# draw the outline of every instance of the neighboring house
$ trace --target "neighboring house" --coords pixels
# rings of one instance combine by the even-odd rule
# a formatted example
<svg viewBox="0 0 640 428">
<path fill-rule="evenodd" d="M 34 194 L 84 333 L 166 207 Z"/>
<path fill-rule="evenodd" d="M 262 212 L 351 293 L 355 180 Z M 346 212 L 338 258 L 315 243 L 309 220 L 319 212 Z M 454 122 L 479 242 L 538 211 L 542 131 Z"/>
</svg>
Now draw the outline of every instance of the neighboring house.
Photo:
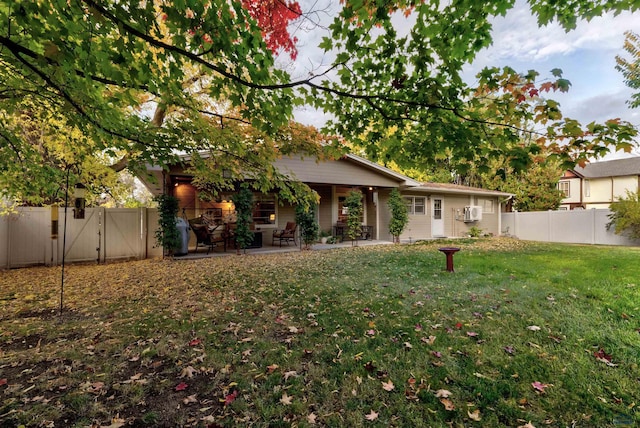
<svg viewBox="0 0 640 428">
<path fill-rule="evenodd" d="M 368 237 L 378 240 L 393 241 L 388 229 L 390 218 L 388 203 L 391 190 L 397 188 L 405 198 L 410 213 L 408 228 L 401 238 L 405 240 L 427 239 L 435 237 L 465 236 L 469 228 L 476 225 L 486 233 L 499 235 L 501 230 L 500 215 L 502 203 L 512 195 L 506 193 L 453 185 L 428 183 L 424 184 L 363 158 L 350 154 L 336 160 L 318 162 L 315 158 L 283 157 L 275 163 L 280 172 L 305 183 L 319 194 L 320 200 L 317 212 L 317 219 L 321 230 L 335 235 L 346 220 L 346 211 L 342 205 L 351 189 L 359 189 L 364 195 L 364 209 L 362 224 L 367 226 Z M 156 178 L 155 184 L 143 179 L 150 191 L 156 195 L 166 192 L 180 198 L 181 212 L 190 219 L 207 213 L 223 222 L 233 221 L 234 209 L 230 193 L 225 193 L 216 201 L 205 202 L 198 198 L 197 189 L 191 185 L 191 177 L 183 171 L 187 168 L 174 164 L 167 173 L 158 167 L 150 167 L 147 172 Z M 271 245 L 272 230 L 282 229 L 288 221 L 293 221 L 295 217 L 295 208 L 288 203 L 280 204 L 276 193 L 263 194 L 254 193 L 255 206 L 253 215 L 255 232 L 262 234 L 263 245 Z M 185 157 L 183 162 L 188 163 L 189 158 Z"/>
<path fill-rule="evenodd" d="M 626 191 L 637 192 L 640 184 L 640 156 L 622 159 L 589 163 L 583 168 L 578 166 L 571 170 L 565 171 L 558 183 L 558 187 L 565 195 L 559 209 L 564 210 L 600 208 L 606 208 L 619 197 L 626 195 Z"/>
</svg>

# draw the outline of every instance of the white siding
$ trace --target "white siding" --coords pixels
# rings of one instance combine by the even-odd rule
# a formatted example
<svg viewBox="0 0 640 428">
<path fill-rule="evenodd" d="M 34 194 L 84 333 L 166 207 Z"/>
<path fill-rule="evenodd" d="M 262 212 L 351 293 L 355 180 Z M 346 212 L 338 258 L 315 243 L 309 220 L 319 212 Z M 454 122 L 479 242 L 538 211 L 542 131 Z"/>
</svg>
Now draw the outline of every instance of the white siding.
<svg viewBox="0 0 640 428">
<path fill-rule="evenodd" d="M 309 183 L 361 186 L 390 187 L 397 187 L 400 180 L 384 176 L 381 173 L 356 164 L 346 159 L 341 159 L 333 161 L 316 162 L 315 159 L 302 159 L 297 157 L 295 158 L 284 158 L 277 160 L 274 164 L 281 172 L 293 176 L 302 182 Z"/>
</svg>

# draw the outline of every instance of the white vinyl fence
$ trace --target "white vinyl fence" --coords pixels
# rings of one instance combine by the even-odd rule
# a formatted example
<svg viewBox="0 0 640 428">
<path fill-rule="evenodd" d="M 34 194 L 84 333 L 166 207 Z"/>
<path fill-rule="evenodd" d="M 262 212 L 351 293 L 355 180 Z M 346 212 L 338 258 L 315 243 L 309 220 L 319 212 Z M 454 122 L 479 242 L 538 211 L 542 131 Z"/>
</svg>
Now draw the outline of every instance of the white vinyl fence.
<svg viewBox="0 0 640 428">
<path fill-rule="evenodd" d="M 585 210 L 502 213 L 502 235 L 507 234 L 525 240 L 565 243 L 640 246 L 640 241 L 635 241 L 621 235 L 616 235 L 613 230 L 607 230 L 606 225 L 609 221 L 608 215 L 612 212 L 607 209 L 591 209 Z"/>
<path fill-rule="evenodd" d="M 58 216 L 59 222 L 57 239 L 51 238 L 51 210 L 47 208 L 26 208 L 19 208 L 17 213 L 6 216 L 0 216 L 0 268 L 11 268 L 35 265 L 61 265 L 64 244 L 66 262 L 83 262 L 87 261 L 102 262 L 123 259 L 141 259 L 163 255 L 161 249 L 156 247 L 154 235 L 158 218 L 156 209 L 120 209 L 86 208 L 85 219 L 74 219 L 72 209 L 68 207 L 67 216 L 66 243 L 64 229 L 65 221 L 64 208 L 59 208 Z"/>
</svg>

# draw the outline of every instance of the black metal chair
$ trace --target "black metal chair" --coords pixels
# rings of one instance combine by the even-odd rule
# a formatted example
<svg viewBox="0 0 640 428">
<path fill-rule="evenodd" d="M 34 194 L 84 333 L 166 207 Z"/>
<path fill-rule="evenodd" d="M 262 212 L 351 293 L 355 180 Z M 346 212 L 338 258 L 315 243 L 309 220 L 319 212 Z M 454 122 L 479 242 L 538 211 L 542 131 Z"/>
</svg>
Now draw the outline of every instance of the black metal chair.
<svg viewBox="0 0 640 428">
<path fill-rule="evenodd" d="M 287 222 L 284 230 L 274 230 L 272 237 L 272 246 L 275 245 L 275 241 L 278 240 L 281 248 L 283 242 L 287 242 L 287 246 L 292 241 L 297 246 L 295 234 L 296 236 L 297 224 L 294 222 Z"/>
</svg>

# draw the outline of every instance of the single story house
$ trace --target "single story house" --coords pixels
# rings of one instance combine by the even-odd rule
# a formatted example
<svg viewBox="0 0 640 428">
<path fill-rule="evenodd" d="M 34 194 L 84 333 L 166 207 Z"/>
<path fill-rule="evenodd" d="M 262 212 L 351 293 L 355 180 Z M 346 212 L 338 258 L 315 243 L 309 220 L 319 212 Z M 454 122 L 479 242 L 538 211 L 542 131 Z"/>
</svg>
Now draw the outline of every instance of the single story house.
<svg viewBox="0 0 640 428">
<path fill-rule="evenodd" d="M 606 208 L 619 197 L 626 195 L 626 191 L 637 192 L 640 185 L 640 156 L 635 157 L 590 163 L 582 167 L 578 166 L 573 169 L 564 172 L 558 183 L 558 187 L 565 195 L 559 209 L 564 210 L 600 208 Z"/>
<path fill-rule="evenodd" d="M 348 154 L 339 159 L 319 162 L 313 157 L 284 157 L 276 161 L 275 165 L 280 172 L 303 182 L 318 193 L 320 200 L 317 212 L 317 220 L 321 230 L 334 235 L 342 233 L 341 226 L 347 217 L 343 203 L 350 190 L 359 189 L 364 195 L 362 223 L 368 233 L 363 238 L 387 241 L 393 240 L 388 227 L 390 221 L 389 196 L 392 189 L 397 188 L 405 198 L 409 212 L 409 225 L 400 238 L 405 241 L 441 237 L 455 237 L 466 236 L 471 227 L 476 226 L 486 233 L 499 235 L 501 230 L 501 213 L 504 202 L 512 196 L 507 193 L 455 185 L 419 182 L 383 166 L 352 154 Z M 152 166 L 148 168 L 148 174 L 155 177 L 155 182 L 142 178 L 145 184 L 154 195 L 166 192 L 179 198 L 182 215 L 190 219 L 206 214 L 222 222 L 233 221 L 234 209 L 230 194 L 224 194 L 216 201 L 203 201 L 198 198 L 198 190 L 193 186 L 184 166 L 172 165 L 168 171 Z M 272 231 L 281 229 L 295 218 L 294 206 L 279 203 L 277 193 L 262 194 L 254 193 L 253 227 L 255 232 L 262 235 L 263 245 L 271 245 Z M 188 164 L 189 158 L 185 157 L 183 161 Z"/>
</svg>

